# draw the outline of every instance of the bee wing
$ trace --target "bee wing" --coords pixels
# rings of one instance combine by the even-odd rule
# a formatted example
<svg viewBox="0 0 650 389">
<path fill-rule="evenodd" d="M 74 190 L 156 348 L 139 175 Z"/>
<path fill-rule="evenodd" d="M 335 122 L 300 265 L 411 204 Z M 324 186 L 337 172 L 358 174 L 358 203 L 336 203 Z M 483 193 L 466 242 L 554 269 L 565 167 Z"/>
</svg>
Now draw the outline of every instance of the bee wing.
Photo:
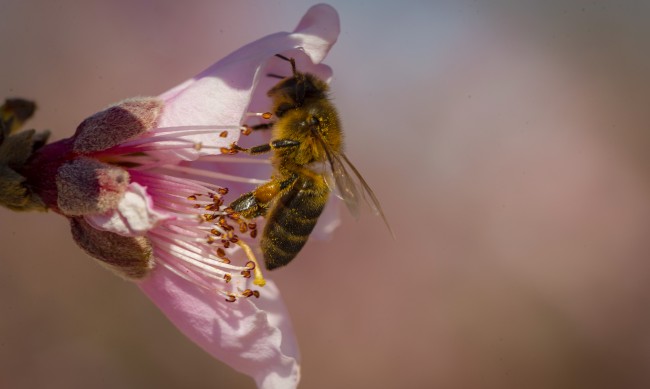
<svg viewBox="0 0 650 389">
<path fill-rule="evenodd" d="M 361 195 L 357 184 L 347 170 L 343 162 L 345 157 L 341 154 L 337 154 L 333 153 L 328 150 L 327 154 L 329 159 L 332 176 L 333 177 L 340 196 L 344 201 L 349 211 L 355 218 L 359 218 L 359 203 Z M 352 167 L 355 172 L 357 171 Z"/>
<path fill-rule="evenodd" d="M 339 154 L 340 159 L 343 163 L 341 165 L 346 172 L 345 173 L 346 180 L 355 187 L 361 186 L 361 192 L 366 202 L 376 215 L 380 216 L 386 226 L 394 239 L 395 239 L 395 234 L 390 226 L 386 217 L 377 198 L 372 190 L 363 177 L 355 167 L 344 154 Z M 353 173 L 352 176 L 348 174 L 345 165 L 347 165 Z M 336 174 L 334 178 L 338 181 Z"/>
<path fill-rule="evenodd" d="M 362 176 L 356 168 L 343 153 L 336 153 L 331 150 L 324 141 L 320 141 L 323 145 L 330 164 L 331 171 L 340 195 L 352 215 L 357 219 L 359 215 L 359 208 L 360 198 L 362 197 L 375 214 L 381 217 L 394 239 L 395 236 L 385 216 L 378 200 L 374 193 Z M 353 173 L 351 175 L 347 168 Z"/>
</svg>

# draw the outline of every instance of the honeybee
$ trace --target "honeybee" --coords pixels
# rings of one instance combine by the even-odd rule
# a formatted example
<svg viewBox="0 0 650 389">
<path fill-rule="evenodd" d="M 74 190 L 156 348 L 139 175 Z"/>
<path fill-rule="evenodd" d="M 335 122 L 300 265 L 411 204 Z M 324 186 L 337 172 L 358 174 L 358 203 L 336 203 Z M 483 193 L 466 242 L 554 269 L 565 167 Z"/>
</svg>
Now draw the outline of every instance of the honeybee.
<svg viewBox="0 0 650 389">
<path fill-rule="evenodd" d="M 266 93 L 272 99 L 272 112 L 277 119 L 274 123 L 258 125 L 257 129 L 271 127 L 273 131 L 270 143 L 246 149 L 233 144 L 233 150 L 256 154 L 274 152 L 271 160 L 274 171 L 269 181 L 242 195 L 229 205 L 244 218 L 266 217 L 267 221 L 261 239 L 261 248 L 267 269 L 271 270 L 288 264 L 299 252 L 306 242 L 324 208 L 332 190 L 332 176 L 340 194 L 353 216 L 358 217 L 360 197 L 364 198 L 373 210 L 388 224 L 375 195 L 357 170 L 343 153 L 343 134 L 336 108 L 328 98 L 328 84 L 313 74 L 296 71 L 296 60 L 278 54 L 276 56 L 291 63 L 292 75 L 282 79 Z M 328 172 L 317 169 L 324 164 L 329 167 Z"/>
</svg>

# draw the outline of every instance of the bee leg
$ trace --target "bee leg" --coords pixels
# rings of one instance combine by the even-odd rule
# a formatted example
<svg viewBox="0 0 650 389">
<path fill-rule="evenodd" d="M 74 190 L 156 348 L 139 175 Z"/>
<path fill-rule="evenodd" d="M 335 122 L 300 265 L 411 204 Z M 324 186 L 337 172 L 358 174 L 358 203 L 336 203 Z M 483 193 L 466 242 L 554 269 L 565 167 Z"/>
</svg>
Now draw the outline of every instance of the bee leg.
<svg viewBox="0 0 650 389">
<path fill-rule="evenodd" d="M 265 130 L 270 129 L 273 127 L 274 123 L 270 122 L 272 123 L 265 123 L 259 124 L 252 126 L 250 126 L 251 130 L 255 131 L 260 130 Z"/>
<path fill-rule="evenodd" d="M 229 206 L 231 208 L 245 218 L 250 219 L 265 215 L 267 211 L 268 207 L 263 207 L 261 203 L 256 199 L 255 195 L 255 191 L 250 191 L 252 192 L 245 193 L 231 203 Z"/>
<path fill-rule="evenodd" d="M 273 149 L 277 149 L 300 146 L 300 142 L 298 141 L 287 139 L 279 139 L 271 141 L 271 143 L 252 147 L 253 148 L 243 148 L 235 144 L 232 145 L 231 150 L 245 152 L 251 155 L 262 154 L 270 151 Z"/>
<path fill-rule="evenodd" d="M 300 146 L 298 145 L 302 144 L 298 141 L 293 140 L 289 139 L 279 139 L 271 141 L 270 145 L 273 149 L 277 149 Z"/>
<path fill-rule="evenodd" d="M 295 176 L 283 181 L 275 179 L 259 186 L 251 192 L 245 193 L 235 200 L 228 206 L 243 217 L 249 219 L 261 216 L 265 216 L 267 212 L 270 203 L 278 194 L 282 190 L 289 186 L 295 180 Z"/>
<path fill-rule="evenodd" d="M 272 148 L 270 144 L 265 144 L 257 146 L 250 148 L 243 148 L 237 145 L 238 144 L 233 144 L 231 147 L 232 150 L 244 152 L 253 155 L 265 153 L 271 151 Z"/>
</svg>

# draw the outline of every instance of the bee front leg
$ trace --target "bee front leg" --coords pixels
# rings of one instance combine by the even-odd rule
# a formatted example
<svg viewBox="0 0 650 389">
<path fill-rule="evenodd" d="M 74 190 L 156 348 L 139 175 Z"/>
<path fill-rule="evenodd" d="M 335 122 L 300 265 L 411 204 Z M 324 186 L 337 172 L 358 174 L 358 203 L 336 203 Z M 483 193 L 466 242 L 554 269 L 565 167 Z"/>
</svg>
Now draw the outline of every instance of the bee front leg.
<svg viewBox="0 0 650 389">
<path fill-rule="evenodd" d="M 274 149 L 277 149 L 300 146 L 300 142 L 298 141 L 287 139 L 277 139 L 279 140 L 274 140 L 270 143 L 252 147 L 253 148 L 243 148 L 236 144 L 231 145 L 231 149 L 239 152 L 245 152 L 251 155 L 262 154 L 270 151 Z"/>
<path fill-rule="evenodd" d="M 231 149 L 232 150 L 239 152 L 245 152 L 251 155 L 261 154 L 264 153 L 268 152 L 272 149 L 270 144 L 265 144 L 257 146 L 250 148 L 243 148 L 236 144 L 232 144 Z"/>
</svg>

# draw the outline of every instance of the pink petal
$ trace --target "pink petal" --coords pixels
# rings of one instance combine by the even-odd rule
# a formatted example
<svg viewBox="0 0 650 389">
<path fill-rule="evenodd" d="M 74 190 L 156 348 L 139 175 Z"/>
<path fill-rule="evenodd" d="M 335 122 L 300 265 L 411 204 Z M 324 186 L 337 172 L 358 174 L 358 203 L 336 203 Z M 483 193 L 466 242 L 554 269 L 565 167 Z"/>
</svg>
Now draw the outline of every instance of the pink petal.
<svg viewBox="0 0 650 389">
<path fill-rule="evenodd" d="M 113 232 L 125 236 L 139 236 L 143 235 L 160 221 L 169 217 L 165 214 L 157 211 L 153 208 L 153 203 L 151 197 L 146 193 L 146 188 L 132 181 L 127 188 L 123 197 L 116 208 L 106 213 L 97 215 L 84 215 L 85 220 L 96 229 Z"/>
<path fill-rule="evenodd" d="M 312 62 L 317 63 L 323 59 L 336 40 L 340 29 L 338 16 L 335 10 L 327 5 L 318 5 L 311 8 L 303 18 L 294 33 L 283 32 L 270 35 L 241 48 L 216 63 L 197 76 L 166 92 L 159 97 L 167 102 L 159 121 L 159 127 L 192 126 L 200 125 L 229 127 L 234 129 L 238 128 L 251 101 L 253 92 L 260 78 L 264 76 L 261 71 L 269 58 L 276 54 L 293 50 L 292 56 L 304 56 L 298 48 L 302 48 Z M 215 149 L 204 149 L 200 151 L 189 150 L 177 153 L 179 157 L 186 159 L 196 159 L 198 155 L 215 154 Z M 207 146 L 212 146 L 215 139 L 214 132 L 203 135 L 188 136 L 192 141 Z"/>
<path fill-rule="evenodd" d="M 260 298 L 241 298 L 233 303 L 226 302 L 223 296 L 196 286 L 163 267 L 159 267 L 145 280 L 139 284 L 142 290 L 183 333 L 210 354 L 237 370 L 253 377 L 260 388 L 296 388 L 300 377 L 299 359 L 297 344 L 288 319 L 288 314 L 274 283 L 267 280 L 267 285 L 262 289 Z"/>
</svg>

